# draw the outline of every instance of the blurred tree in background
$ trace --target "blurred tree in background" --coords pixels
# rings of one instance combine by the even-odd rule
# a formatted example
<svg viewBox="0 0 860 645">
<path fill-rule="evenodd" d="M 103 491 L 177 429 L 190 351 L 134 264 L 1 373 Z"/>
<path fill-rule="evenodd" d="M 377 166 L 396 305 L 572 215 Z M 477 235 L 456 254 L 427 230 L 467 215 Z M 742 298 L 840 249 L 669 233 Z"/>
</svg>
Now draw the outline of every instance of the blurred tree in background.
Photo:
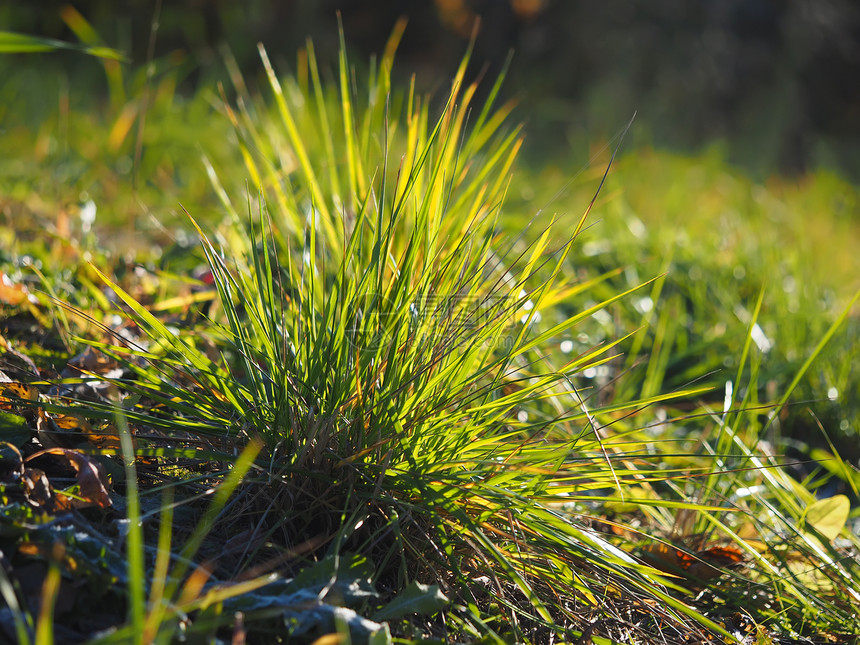
<svg viewBox="0 0 860 645">
<path fill-rule="evenodd" d="M 531 156 L 569 155 L 571 146 L 610 136 L 638 110 L 637 140 L 687 151 L 718 140 L 726 143 L 729 158 L 762 175 L 772 172 L 796 173 L 818 166 L 838 168 L 856 180 L 860 173 L 860 5 L 854 0 L 605 0 L 601 3 L 570 0 L 259 0 L 172 0 L 161 5 L 154 57 L 170 56 L 186 68 L 185 87 L 189 91 L 223 73 L 222 47 L 226 45 L 251 78 L 260 73 L 255 44 L 260 40 L 282 66 L 290 65 L 308 37 L 313 37 L 321 63 L 333 70 L 337 49 L 337 11 L 342 15 L 347 42 L 359 64 L 380 50 L 398 17 L 407 16 L 410 22 L 397 61 L 401 75 L 417 74 L 420 89 L 431 90 L 448 80 L 480 16 L 480 27 L 471 75 L 500 70 L 512 49 L 515 53 L 506 90 L 527 105 L 520 115 L 528 120 Z M 91 0 L 72 3 L 108 44 L 125 51 L 133 64 L 145 63 L 157 0 Z M 47 0 L 8 3 L 0 9 L 0 28 L 68 40 L 77 40 L 60 17 L 65 4 Z M 73 83 L 88 73 L 95 80 L 100 70 L 74 56 L 51 55 L 38 64 L 64 68 Z"/>
</svg>

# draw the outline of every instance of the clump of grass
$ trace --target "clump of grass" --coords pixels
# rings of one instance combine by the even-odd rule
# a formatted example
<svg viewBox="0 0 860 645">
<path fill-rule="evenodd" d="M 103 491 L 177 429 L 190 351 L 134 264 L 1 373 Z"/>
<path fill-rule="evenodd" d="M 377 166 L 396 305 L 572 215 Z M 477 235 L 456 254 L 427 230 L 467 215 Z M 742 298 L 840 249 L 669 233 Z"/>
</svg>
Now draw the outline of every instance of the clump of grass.
<svg viewBox="0 0 860 645">
<path fill-rule="evenodd" d="M 88 376 L 116 384 L 123 398 L 86 404 L 93 417 L 127 419 L 137 435 L 137 454 L 173 458 L 205 459 L 199 473 L 183 472 L 216 498 L 186 539 L 172 544 L 172 502 L 162 504 L 157 556 L 145 559 L 129 434 L 121 431 L 129 500 L 129 622 L 99 641 L 170 640 L 179 629 L 192 637 L 232 634 L 253 639 L 282 634 L 311 640 L 311 628 L 356 641 L 391 642 L 388 626 L 400 637 L 529 642 L 588 640 L 600 636 L 623 642 L 743 641 L 742 622 L 765 644 L 775 631 L 838 632 L 854 612 L 857 540 L 847 534 L 847 498 L 815 501 L 824 477 L 799 483 L 786 475 L 777 458 L 758 446 L 763 413 L 781 409 L 847 316 L 823 323 L 817 341 L 774 400 L 761 400 L 762 350 L 755 349 L 764 297 L 755 290 L 745 329 L 732 326 L 739 347 L 721 409 L 703 387 L 678 386 L 701 374 L 702 362 L 677 371 L 672 358 L 722 348 L 725 338 L 693 346 L 680 301 L 658 312 L 655 339 L 634 336 L 628 366 L 617 349 L 639 322 L 671 292 L 671 274 L 648 283 L 608 262 L 586 278 L 578 251 L 591 202 L 582 217 L 552 219 L 507 211 L 506 199 L 521 133 L 504 125 L 510 106 L 494 107 L 501 78 L 484 105 L 475 105 L 476 87 L 463 85 L 466 60 L 440 104 L 391 87 L 390 74 L 401 25 L 360 93 L 343 48 L 335 85 L 323 84 L 310 43 L 296 77 L 281 81 L 261 50 L 275 106 L 250 97 L 236 73 L 236 104 L 222 106 L 257 193 L 246 209 L 235 208 L 236 181 L 212 163 L 207 167 L 229 219 L 220 230 L 196 224 L 214 291 L 176 299 L 177 306 L 212 300 L 194 327 L 142 301 L 115 275 L 88 268 L 115 292 L 135 330 L 107 343 L 88 341 L 125 367 L 125 377 Z M 14 611 L 18 633 L 50 634 L 51 618 L 29 619 Z M 854 482 L 852 468 L 833 456 L 830 474 Z M 640 306 L 613 319 L 605 310 L 632 301 Z M 11 607 L 18 592 L 0 576 L 0 590 Z M 603 342 L 576 333 L 602 324 Z M 107 309 L 106 296 L 89 286 L 92 301 Z M 707 560 L 722 553 L 733 570 Z M 43 606 L 50 608 L 54 593 L 46 583 Z M 578 351 L 554 351 L 563 340 Z M 631 362 L 645 358 L 641 378 Z M 608 169 L 594 172 L 601 187 Z"/>
<path fill-rule="evenodd" d="M 240 443 L 259 436 L 267 447 L 265 477 L 253 478 L 242 519 L 224 524 L 223 532 L 252 524 L 258 532 L 278 538 L 282 550 L 313 542 L 315 556 L 363 553 L 375 564 L 374 583 L 391 594 L 413 582 L 436 585 L 450 601 L 445 620 L 454 632 L 510 639 L 575 638 L 589 628 L 590 618 L 649 604 L 651 610 L 633 629 L 647 635 L 660 624 L 679 633 L 726 632 L 722 626 L 667 593 L 672 584 L 591 529 L 583 511 L 610 491 L 624 492 L 648 467 L 627 462 L 623 446 L 607 446 L 595 419 L 611 411 L 589 410 L 573 383 L 574 374 L 612 359 L 615 342 L 596 347 L 558 365 L 543 352 L 546 343 L 626 295 L 620 292 L 568 317 L 542 319 L 543 313 L 590 286 L 559 279 L 586 215 L 569 224 L 542 221 L 534 241 L 500 235 L 500 214 L 520 136 L 501 127 L 508 107 L 492 112 L 497 83 L 484 107 L 472 108 L 475 86 L 464 86 L 465 60 L 437 119 L 432 119 L 429 101 L 391 90 L 389 73 L 399 32 L 394 34 L 363 102 L 356 98 L 343 51 L 337 93 L 322 85 L 309 47 L 307 87 L 291 82 L 284 89 L 263 53 L 277 109 L 273 118 L 243 97 L 237 111 L 228 107 L 252 179 L 263 188 L 257 218 L 240 216 L 222 192 L 234 223 L 215 243 L 201 233 L 203 247 L 218 295 L 211 331 L 191 337 L 166 325 L 104 275 L 150 342 L 149 350 L 105 348 L 137 375 L 133 382 L 117 383 L 160 409 L 156 416 L 139 407 L 128 411 L 130 421 L 172 433 L 189 432 Z M 613 406 L 616 415 L 664 398 L 657 396 Z M 441 636 L 444 622 L 430 629 Z"/>
</svg>

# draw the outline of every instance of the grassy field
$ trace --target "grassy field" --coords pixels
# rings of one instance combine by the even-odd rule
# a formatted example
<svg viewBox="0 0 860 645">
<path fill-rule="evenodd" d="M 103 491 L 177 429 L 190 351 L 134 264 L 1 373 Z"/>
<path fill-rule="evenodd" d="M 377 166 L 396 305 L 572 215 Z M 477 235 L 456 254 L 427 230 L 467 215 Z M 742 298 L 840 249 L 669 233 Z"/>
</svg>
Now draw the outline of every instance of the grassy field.
<svg viewBox="0 0 860 645">
<path fill-rule="evenodd" d="M 184 96 L 176 90 L 185 68 L 170 59 L 138 71 L 101 59 L 111 91 L 105 100 L 67 85 L 49 86 L 25 57 L 0 61 L 0 240 L 0 527 L 0 638 L 21 643 L 233 642 L 387 643 L 391 642 L 756 643 L 856 642 L 860 586 L 857 529 L 860 381 L 852 363 L 857 354 L 860 227 L 857 188 L 828 173 L 756 184 L 723 163 L 718 148 L 692 159 L 650 149 L 625 150 L 620 137 L 594 144 L 583 167 L 518 166 L 523 106 L 496 105 L 492 78 L 486 104 L 478 103 L 461 67 L 448 96 L 425 97 L 390 82 L 399 31 L 375 65 L 317 70 L 312 45 L 300 54 L 293 75 L 281 74 L 261 51 L 260 93 L 226 61 L 233 85 Z"/>
</svg>

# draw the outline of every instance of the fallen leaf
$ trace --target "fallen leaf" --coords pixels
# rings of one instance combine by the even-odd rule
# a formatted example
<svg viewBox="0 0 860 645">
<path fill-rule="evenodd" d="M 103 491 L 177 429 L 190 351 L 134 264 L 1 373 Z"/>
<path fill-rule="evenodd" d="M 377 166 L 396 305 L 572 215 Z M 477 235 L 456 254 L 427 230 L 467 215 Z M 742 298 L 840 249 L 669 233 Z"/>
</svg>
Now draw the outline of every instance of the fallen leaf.
<svg viewBox="0 0 860 645">
<path fill-rule="evenodd" d="M 92 432 L 92 428 L 86 420 L 76 415 L 70 414 L 55 414 L 39 409 L 39 415 L 37 419 L 37 435 L 44 448 L 70 448 L 81 442 L 85 433 Z"/>
<path fill-rule="evenodd" d="M 112 505 L 107 489 L 108 485 L 107 477 L 101 464 L 81 453 L 70 449 L 57 447 L 39 451 L 28 457 L 28 461 L 43 455 L 48 454 L 60 457 L 70 466 L 75 469 L 77 474 L 76 478 L 80 489 L 80 499 L 73 499 L 71 506 L 79 508 L 95 505 L 101 508 L 106 508 Z"/>
<path fill-rule="evenodd" d="M 10 410 L 22 401 L 38 402 L 39 391 L 35 386 L 13 381 L 8 382 L 0 382 L 0 408 Z"/>
<path fill-rule="evenodd" d="M 835 495 L 834 496 L 817 501 L 807 507 L 805 515 L 806 522 L 831 541 L 837 537 L 847 522 L 850 511 L 850 501 L 846 495 Z"/>
<path fill-rule="evenodd" d="M 4 272 L 0 272 L 0 303 L 15 306 L 21 305 L 22 303 L 30 301 L 30 295 L 27 289 L 23 285 L 17 284 Z"/>
<path fill-rule="evenodd" d="M 52 508 L 53 504 L 53 490 L 45 472 L 37 468 L 25 468 L 21 481 L 26 499 L 33 506 L 47 510 Z"/>
<path fill-rule="evenodd" d="M 450 602 L 437 585 L 426 585 L 413 581 L 384 607 L 374 615 L 373 620 L 380 621 L 395 619 L 416 613 L 430 615 L 439 611 Z"/>
<path fill-rule="evenodd" d="M 82 429 L 88 440 L 93 445 L 102 449 L 115 449 L 119 450 L 121 447 L 120 438 L 116 427 L 112 424 L 108 424 L 97 430 L 93 429 L 88 423 L 87 426 Z M 132 445 L 136 450 L 136 440 L 132 434 Z"/>
<path fill-rule="evenodd" d="M 9 341 L 0 334 L 0 349 L 1 349 L 8 354 L 16 358 L 21 362 L 25 364 L 36 377 L 40 376 L 39 369 L 31 358 L 25 354 L 15 349 L 10 341 Z M 6 374 L 0 370 L 0 382 L 13 382 L 16 380 L 11 378 Z"/>
<path fill-rule="evenodd" d="M 688 578 L 706 581 L 713 579 L 721 575 L 724 569 L 731 568 L 743 564 L 744 560 L 743 552 L 734 546 L 713 546 L 691 552 L 663 542 L 657 542 L 647 546 L 643 554 L 651 565 L 663 572 L 676 575 L 682 575 Z"/>
</svg>

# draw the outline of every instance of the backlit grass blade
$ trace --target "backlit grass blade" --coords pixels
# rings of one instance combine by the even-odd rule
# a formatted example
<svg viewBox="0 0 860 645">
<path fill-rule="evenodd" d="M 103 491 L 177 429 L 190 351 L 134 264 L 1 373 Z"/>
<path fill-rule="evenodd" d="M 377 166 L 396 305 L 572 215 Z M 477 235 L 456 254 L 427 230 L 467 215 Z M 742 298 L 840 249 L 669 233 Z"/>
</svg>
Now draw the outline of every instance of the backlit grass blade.
<svg viewBox="0 0 860 645">
<path fill-rule="evenodd" d="M 145 611 L 146 613 L 145 597 L 147 585 L 145 580 L 143 531 L 140 520 L 140 501 L 133 443 L 125 416 L 118 413 L 116 419 L 117 426 L 119 431 L 127 491 L 128 516 L 129 528 L 127 538 L 128 584 L 130 623 L 139 642 L 143 642 Z"/>
<path fill-rule="evenodd" d="M 0 53 L 30 53 L 51 52 L 62 49 L 76 51 L 97 57 L 120 61 L 126 60 L 125 56 L 117 50 L 107 47 L 70 43 L 53 39 L 0 30 Z"/>
</svg>

